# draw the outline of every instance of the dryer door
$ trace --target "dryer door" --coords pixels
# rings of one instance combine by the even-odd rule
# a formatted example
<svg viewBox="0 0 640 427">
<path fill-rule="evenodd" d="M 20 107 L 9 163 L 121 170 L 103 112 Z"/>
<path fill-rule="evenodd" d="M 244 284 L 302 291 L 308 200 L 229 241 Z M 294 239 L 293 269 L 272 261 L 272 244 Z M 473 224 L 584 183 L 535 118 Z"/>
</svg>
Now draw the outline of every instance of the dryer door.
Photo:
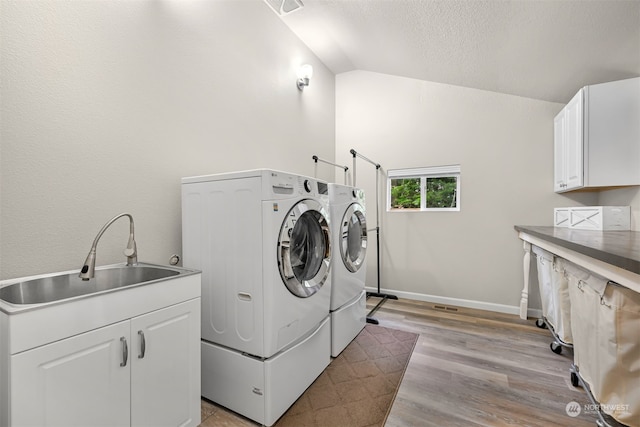
<svg viewBox="0 0 640 427">
<path fill-rule="evenodd" d="M 314 294 L 323 286 L 329 273 L 330 255 L 330 245 L 328 215 L 326 211 L 319 202 L 311 199 L 299 201 L 288 213 L 281 227 L 278 242 L 278 263 L 280 274 L 286 286 L 291 293 L 298 297 L 306 298 Z"/>
<path fill-rule="evenodd" d="M 366 255 L 367 241 L 367 234 L 366 221 L 363 207 L 355 202 L 346 211 L 341 223 L 339 247 L 342 259 L 345 266 L 350 272 L 355 272 L 359 270 L 362 265 Z"/>
</svg>

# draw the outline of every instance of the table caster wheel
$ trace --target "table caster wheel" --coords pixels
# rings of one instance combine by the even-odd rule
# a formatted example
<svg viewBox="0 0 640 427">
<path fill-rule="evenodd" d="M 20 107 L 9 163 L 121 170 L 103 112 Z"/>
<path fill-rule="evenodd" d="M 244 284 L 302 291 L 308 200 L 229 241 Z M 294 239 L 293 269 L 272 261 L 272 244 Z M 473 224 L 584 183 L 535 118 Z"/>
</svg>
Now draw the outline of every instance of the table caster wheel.
<svg viewBox="0 0 640 427">
<path fill-rule="evenodd" d="M 574 387 L 579 387 L 580 384 L 579 379 L 576 373 L 572 371 L 570 375 L 571 383 Z"/>
<path fill-rule="evenodd" d="M 545 329 L 547 328 L 546 322 L 542 319 L 537 319 L 535 323 L 538 328 Z"/>
</svg>

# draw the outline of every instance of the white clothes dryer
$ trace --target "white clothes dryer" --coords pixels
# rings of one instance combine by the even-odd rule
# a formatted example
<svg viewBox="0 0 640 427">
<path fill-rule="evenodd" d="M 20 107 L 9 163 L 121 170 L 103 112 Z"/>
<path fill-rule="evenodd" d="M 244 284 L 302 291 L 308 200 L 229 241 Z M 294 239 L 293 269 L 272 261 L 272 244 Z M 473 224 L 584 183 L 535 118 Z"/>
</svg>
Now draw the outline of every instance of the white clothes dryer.
<svg viewBox="0 0 640 427">
<path fill-rule="evenodd" d="M 329 195 L 330 215 L 332 219 L 332 240 L 335 246 L 331 270 L 332 283 L 331 304 L 331 355 L 336 358 L 366 325 L 366 294 L 365 290 L 367 235 L 364 192 L 358 188 L 337 184 L 329 183 Z"/>
<path fill-rule="evenodd" d="M 327 184 L 316 179 L 278 171 L 263 169 L 250 171 L 182 178 L 182 217 L 184 266 L 202 270 L 202 395 L 261 424 L 272 425 L 304 391 L 326 367 L 330 360 L 330 334 L 329 313 L 331 293 L 330 263 L 331 247 Z"/>
</svg>

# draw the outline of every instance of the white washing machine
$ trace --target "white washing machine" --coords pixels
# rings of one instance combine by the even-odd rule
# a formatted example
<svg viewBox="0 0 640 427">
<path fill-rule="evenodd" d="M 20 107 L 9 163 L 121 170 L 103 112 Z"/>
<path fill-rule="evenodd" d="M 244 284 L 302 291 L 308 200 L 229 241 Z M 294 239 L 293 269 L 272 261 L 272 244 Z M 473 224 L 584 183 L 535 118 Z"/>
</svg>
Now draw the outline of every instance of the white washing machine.
<svg viewBox="0 0 640 427">
<path fill-rule="evenodd" d="M 202 270 L 202 395 L 263 425 L 271 426 L 330 363 L 330 330 L 329 313 L 331 293 L 330 260 L 331 252 L 327 184 L 316 179 L 273 170 L 254 170 L 232 173 L 182 178 L 182 220 L 184 265 Z"/>
<path fill-rule="evenodd" d="M 331 355 L 336 358 L 366 325 L 366 294 L 365 290 L 367 235 L 364 194 L 362 190 L 348 186 L 329 183 L 329 192 L 330 216 L 332 220 L 332 242 L 334 242 L 334 253 L 331 270 L 332 288 L 330 309 L 331 313 Z"/>
</svg>

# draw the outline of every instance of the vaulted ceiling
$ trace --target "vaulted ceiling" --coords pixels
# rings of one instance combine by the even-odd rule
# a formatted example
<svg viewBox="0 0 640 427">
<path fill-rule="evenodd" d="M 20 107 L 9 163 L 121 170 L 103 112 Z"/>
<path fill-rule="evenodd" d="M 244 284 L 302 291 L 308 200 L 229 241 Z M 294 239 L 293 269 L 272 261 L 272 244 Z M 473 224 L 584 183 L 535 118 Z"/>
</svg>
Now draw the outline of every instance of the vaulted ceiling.
<svg viewBox="0 0 640 427">
<path fill-rule="evenodd" d="M 296 9 L 281 15 L 282 19 L 317 55 L 336 74 L 358 69 L 498 92 L 554 102 L 566 103 L 579 88 L 586 85 L 640 76 L 640 0 L 302 0 L 305 6 L 296 8 L 301 0 L 282 0 L 286 10 Z M 266 0 L 272 4 L 280 0 Z"/>
</svg>

